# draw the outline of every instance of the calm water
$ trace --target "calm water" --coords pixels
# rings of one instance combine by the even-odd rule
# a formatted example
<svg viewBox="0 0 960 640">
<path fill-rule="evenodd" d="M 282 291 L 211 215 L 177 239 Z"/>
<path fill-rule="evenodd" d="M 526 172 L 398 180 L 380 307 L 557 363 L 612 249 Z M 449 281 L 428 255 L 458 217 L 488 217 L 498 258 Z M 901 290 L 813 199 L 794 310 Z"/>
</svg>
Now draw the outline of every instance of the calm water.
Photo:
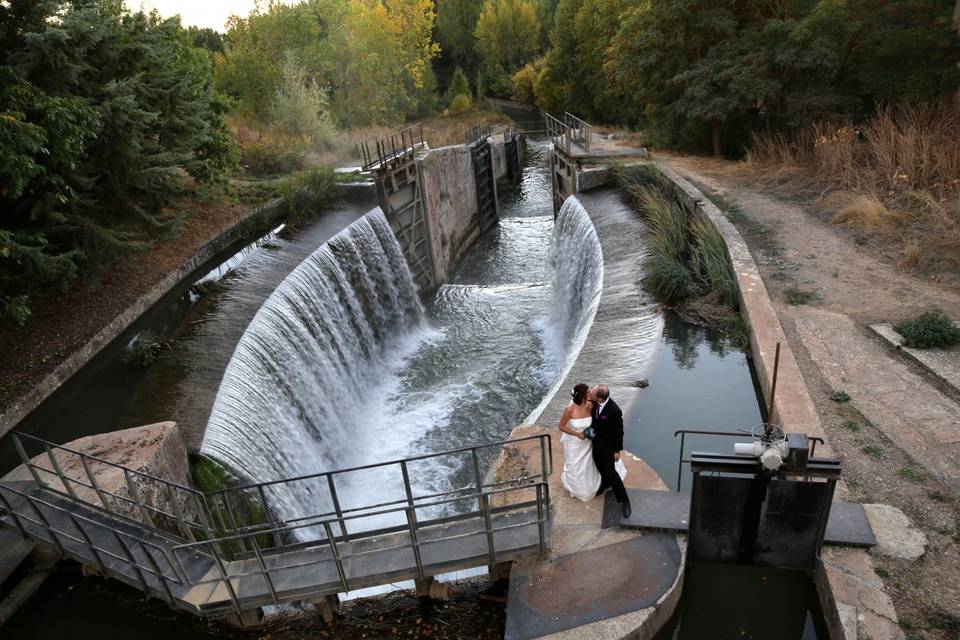
<svg viewBox="0 0 960 640">
<path fill-rule="evenodd" d="M 687 567 L 681 601 L 672 619 L 654 640 L 828 640 L 829 636 L 811 579 L 805 572 L 722 564 L 694 564 Z"/>
</svg>

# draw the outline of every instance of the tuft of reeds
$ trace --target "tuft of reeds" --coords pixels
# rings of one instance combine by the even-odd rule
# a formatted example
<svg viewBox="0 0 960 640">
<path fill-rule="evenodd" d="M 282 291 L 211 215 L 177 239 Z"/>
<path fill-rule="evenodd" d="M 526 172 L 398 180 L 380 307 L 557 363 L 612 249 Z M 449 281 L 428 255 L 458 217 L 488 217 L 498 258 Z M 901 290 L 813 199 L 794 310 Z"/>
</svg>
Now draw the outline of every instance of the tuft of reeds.
<svg viewBox="0 0 960 640">
<path fill-rule="evenodd" d="M 723 304 L 733 307 L 737 302 L 737 287 L 733 277 L 731 264 L 724 241 L 716 227 L 710 220 L 702 216 L 696 216 L 690 223 L 692 238 L 691 261 L 694 270 L 709 291 L 717 293 Z"/>
</svg>

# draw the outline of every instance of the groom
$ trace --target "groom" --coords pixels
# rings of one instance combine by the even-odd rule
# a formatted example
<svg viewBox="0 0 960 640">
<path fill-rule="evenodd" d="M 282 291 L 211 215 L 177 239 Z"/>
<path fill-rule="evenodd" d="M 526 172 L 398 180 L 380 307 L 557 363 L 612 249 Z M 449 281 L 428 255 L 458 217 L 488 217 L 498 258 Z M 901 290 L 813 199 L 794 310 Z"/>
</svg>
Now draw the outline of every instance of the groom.
<svg viewBox="0 0 960 640">
<path fill-rule="evenodd" d="M 620 460 L 623 443 L 624 426 L 622 413 L 619 407 L 609 396 L 609 389 L 603 385 L 597 385 L 590 390 L 589 397 L 594 403 L 592 426 L 595 434 L 593 440 L 593 460 L 601 476 L 601 485 L 596 495 L 600 495 L 608 488 L 612 488 L 617 501 L 621 506 L 624 518 L 629 518 L 632 512 L 630 503 L 620 475 L 616 471 L 615 462 Z"/>
</svg>

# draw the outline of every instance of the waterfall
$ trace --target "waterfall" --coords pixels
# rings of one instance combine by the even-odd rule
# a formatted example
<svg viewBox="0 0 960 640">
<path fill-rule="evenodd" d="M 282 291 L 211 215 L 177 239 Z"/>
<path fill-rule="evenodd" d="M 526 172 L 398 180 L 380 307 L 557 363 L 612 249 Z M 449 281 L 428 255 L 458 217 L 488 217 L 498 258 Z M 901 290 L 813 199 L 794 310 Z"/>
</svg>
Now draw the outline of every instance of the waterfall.
<svg viewBox="0 0 960 640">
<path fill-rule="evenodd" d="M 575 197 L 571 196 L 563 204 L 556 220 L 550 250 L 550 273 L 552 289 L 551 308 L 541 331 L 549 367 L 553 373 L 553 383 L 540 404 L 524 421 L 530 425 L 537 420 L 563 383 L 578 356 L 592 325 L 601 297 L 604 269 L 602 248 L 593 223 L 585 209 Z"/>
<path fill-rule="evenodd" d="M 260 308 L 236 347 L 219 388 L 200 450 L 258 482 L 288 478 L 367 463 L 366 442 L 381 435 L 371 431 L 370 396 L 393 361 L 413 348 L 404 346 L 424 323 L 424 314 L 413 279 L 397 242 L 382 211 L 375 209 L 330 239 L 293 270 Z M 292 486 L 270 488 L 269 501 L 286 518 L 313 512 L 328 500 L 327 488 L 300 482 Z"/>
</svg>

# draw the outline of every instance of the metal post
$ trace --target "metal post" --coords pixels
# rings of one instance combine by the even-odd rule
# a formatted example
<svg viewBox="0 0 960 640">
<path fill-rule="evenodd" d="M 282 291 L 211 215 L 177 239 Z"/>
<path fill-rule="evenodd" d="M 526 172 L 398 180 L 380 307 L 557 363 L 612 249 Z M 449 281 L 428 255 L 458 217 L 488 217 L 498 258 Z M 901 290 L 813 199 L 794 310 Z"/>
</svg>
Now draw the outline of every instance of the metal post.
<svg viewBox="0 0 960 640">
<path fill-rule="evenodd" d="M 109 511 L 106 498 L 103 492 L 100 488 L 93 473 L 92 473 L 86 456 L 81 456 L 81 462 L 85 472 L 105 511 Z"/>
<path fill-rule="evenodd" d="M 172 607 L 175 603 L 175 600 L 165 577 L 151 553 L 149 549 L 143 541 L 138 539 L 137 541 L 139 544 L 142 552 L 145 556 L 152 571 L 162 586 L 168 602 Z"/>
<path fill-rule="evenodd" d="M 28 533 L 21 521 L 20 517 L 13 508 L 11 504 L 3 494 L 2 490 L 0 490 L 0 500 L 5 506 L 6 511 L 12 516 L 15 525 L 23 537 L 28 537 Z"/>
<path fill-rule="evenodd" d="M 77 530 L 78 530 L 97 565 L 102 576 L 106 578 L 108 576 L 107 569 L 94 544 L 76 516 L 70 513 L 70 518 Z"/>
<path fill-rule="evenodd" d="M 132 553 L 127 545 L 123 540 L 116 530 L 111 530 L 111 532 L 117 541 L 127 560 L 134 571 L 141 585 L 142 590 L 149 595 L 150 593 L 149 587 L 143 574 Z"/>
<path fill-rule="evenodd" d="M 489 562 L 491 566 L 496 565 L 496 555 L 492 527 L 492 520 L 490 515 L 488 499 L 483 490 L 483 486 L 477 453 L 475 448 L 471 450 L 475 475 L 475 480 L 478 502 L 478 506 L 483 516 L 485 524 L 485 530 L 488 546 Z"/>
<path fill-rule="evenodd" d="M 348 581 L 337 546 L 337 545 L 330 526 L 328 522 L 324 522 L 323 527 L 328 541 L 330 545 L 331 553 L 334 559 L 335 563 L 341 582 L 341 585 L 346 593 L 350 590 Z M 418 560 L 418 570 L 420 566 Z"/>
<path fill-rule="evenodd" d="M 682 477 L 682 471 L 683 457 L 685 438 L 686 433 L 681 433 L 681 441 L 680 452 L 678 458 L 677 490 L 678 493 L 681 487 Z"/>
<path fill-rule="evenodd" d="M 195 542 L 195 538 L 191 528 L 184 517 L 172 485 L 167 483 L 163 483 L 167 490 L 168 497 L 175 517 L 177 521 L 178 529 L 185 538 Z"/>
<path fill-rule="evenodd" d="M 544 486 L 541 482 L 536 485 L 537 508 L 538 530 L 540 552 L 545 554 L 546 548 L 545 532 L 544 511 L 542 497 L 542 487 Z"/>
<path fill-rule="evenodd" d="M 53 455 L 52 450 L 49 444 L 45 444 L 45 448 L 47 456 L 50 461 L 55 473 L 62 483 L 71 499 L 75 501 L 79 501 L 74 491 L 67 478 L 63 472 L 55 456 Z"/>
<path fill-rule="evenodd" d="M 776 389 L 778 375 L 779 361 L 780 357 L 781 343 L 777 341 L 776 345 L 774 366 L 770 393 L 766 432 L 768 435 L 772 430 L 772 426 L 774 414 L 774 400 Z"/>
<path fill-rule="evenodd" d="M 125 480 L 129 491 L 143 519 L 143 523 L 155 529 L 156 527 L 148 510 L 141 500 L 135 484 L 132 479 L 130 472 L 127 468 L 123 468 Z"/>
<path fill-rule="evenodd" d="M 222 581 L 224 582 L 230 596 L 231 602 L 238 616 L 241 615 L 241 610 L 238 597 L 227 572 L 219 553 L 217 549 L 211 545 L 211 553 L 219 572 Z"/>
<path fill-rule="evenodd" d="M 256 541 L 256 535 L 252 539 L 254 552 L 260 568 L 261 573 L 275 605 L 280 603 L 279 602 L 273 581 L 269 574 L 269 572 L 260 549 L 259 545 Z"/>
<path fill-rule="evenodd" d="M 34 499 L 28 495 L 24 495 L 28 503 L 36 514 L 39 519 L 39 523 L 47 532 L 50 535 L 51 541 L 58 549 L 61 555 L 66 556 L 65 550 L 57 535 L 56 531 L 50 524 L 46 517 L 34 502 Z"/>
<path fill-rule="evenodd" d="M 332 472 L 331 474 L 327 474 L 328 486 L 342 536 L 348 539 L 348 535 L 345 521 L 343 517 L 342 511 L 335 485 Z"/>
<path fill-rule="evenodd" d="M 28 469 L 37 485 L 42 488 L 44 485 L 30 459 L 27 455 L 17 433 L 12 433 L 12 437 L 19 456 Z"/>
<path fill-rule="evenodd" d="M 423 579 L 424 577 L 421 554 L 417 534 L 417 518 L 409 476 L 407 465 L 405 460 L 400 462 L 403 480 L 408 506 L 406 510 L 407 523 L 411 538 L 412 545 L 419 578 Z"/>
<path fill-rule="evenodd" d="M 273 522 L 270 516 L 270 511 L 265 492 L 264 486 L 262 484 L 257 487 L 259 496 L 268 524 L 273 528 Z M 282 540 L 278 531 L 274 531 L 273 535 L 275 546 L 279 549 L 282 545 Z M 254 548 L 259 547 L 254 539 Z"/>
</svg>

